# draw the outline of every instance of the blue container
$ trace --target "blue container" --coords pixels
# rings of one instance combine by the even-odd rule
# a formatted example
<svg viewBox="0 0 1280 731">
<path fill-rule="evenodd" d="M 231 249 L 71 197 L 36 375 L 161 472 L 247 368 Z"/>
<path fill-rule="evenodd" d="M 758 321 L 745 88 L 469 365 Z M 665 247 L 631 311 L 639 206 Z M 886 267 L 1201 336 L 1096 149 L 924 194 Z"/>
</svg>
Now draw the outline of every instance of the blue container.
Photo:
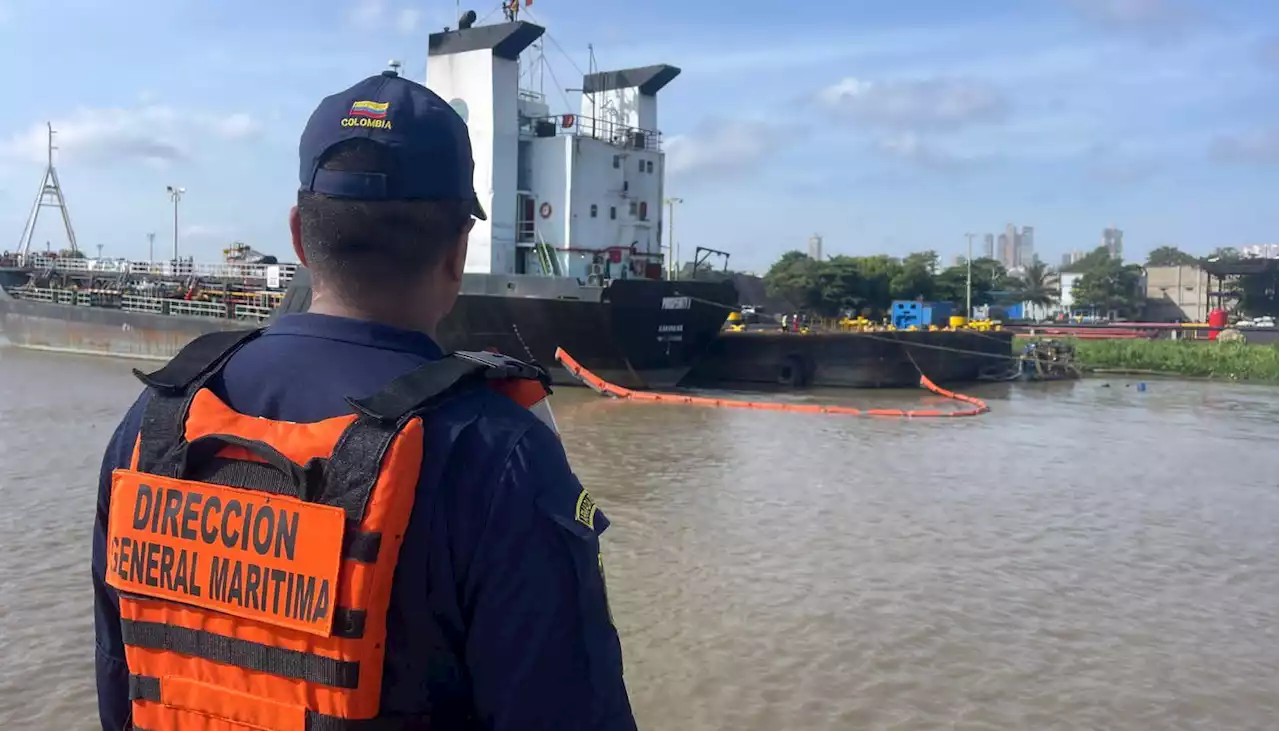
<svg viewBox="0 0 1280 731">
<path fill-rule="evenodd" d="M 931 325 L 946 327 L 953 312 L 953 308 L 950 302 L 926 302 L 910 300 L 897 300 L 892 303 L 891 312 L 891 322 L 896 329 L 906 329 L 912 326 L 922 329 L 926 329 Z"/>
</svg>

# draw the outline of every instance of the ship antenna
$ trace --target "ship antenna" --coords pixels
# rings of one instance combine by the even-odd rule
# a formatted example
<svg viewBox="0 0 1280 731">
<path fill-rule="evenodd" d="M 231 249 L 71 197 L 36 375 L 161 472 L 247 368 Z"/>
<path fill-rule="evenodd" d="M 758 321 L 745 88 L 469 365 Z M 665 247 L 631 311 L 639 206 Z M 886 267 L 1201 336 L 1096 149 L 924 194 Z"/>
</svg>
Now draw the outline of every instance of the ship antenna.
<svg viewBox="0 0 1280 731">
<path fill-rule="evenodd" d="M 79 252 L 73 227 L 69 216 L 69 212 L 53 161 L 53 151 L 58 149 L 54 143 L 55 132 L 50 122 L 46 122 L 47 132 L 47 164 L 39 191 L 30 213 L 19 244 L 18 253 L 22 260 L 26 259 L 38 220 L 40 210 L 45 207 L 55 207 L 59 209 L 71 252 Z"/>
</svg>

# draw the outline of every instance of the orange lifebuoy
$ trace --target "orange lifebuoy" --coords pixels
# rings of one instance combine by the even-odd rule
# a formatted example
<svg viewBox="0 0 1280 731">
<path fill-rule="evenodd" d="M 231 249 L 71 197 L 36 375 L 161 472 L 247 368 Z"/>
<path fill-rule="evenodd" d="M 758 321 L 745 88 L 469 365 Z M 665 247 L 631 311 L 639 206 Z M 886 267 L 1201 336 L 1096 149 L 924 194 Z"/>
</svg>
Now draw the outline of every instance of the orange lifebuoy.
<svg viewBox="0 0 1280 731">
<path fill-rule="evenodd" d="M 543 202 L 540 207 L 539 211 L 542 218 L 549 218 L 552 213 L 552 208 L 551 204 L 547 202 Z"/>
<path fill-rule="evenodd" d="M 575 123 L 575 115 L 571 114 L 564 114 L 562 117 L 562 127 L 567 129 L 573 127 Z"/>
</svg>

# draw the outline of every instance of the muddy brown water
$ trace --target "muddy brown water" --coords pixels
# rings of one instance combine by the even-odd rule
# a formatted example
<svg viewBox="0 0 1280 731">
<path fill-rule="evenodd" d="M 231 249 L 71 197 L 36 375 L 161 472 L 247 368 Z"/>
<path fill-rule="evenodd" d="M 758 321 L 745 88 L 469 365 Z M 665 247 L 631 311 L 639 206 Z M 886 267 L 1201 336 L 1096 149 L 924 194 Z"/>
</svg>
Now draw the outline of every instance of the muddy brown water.
<svg viewBox="0 0 1280 731">
<path fill-rule="evenodd" d="M 1277 717 L 1277 404 L 1276 387 L 1198 383 L 1113 378 L 1036 386 L 989 386 L 968 390 L 990 402 L 992 414 L 960 421 L 889 420 L 611 402 L 582 389 L 559 389 L 553 402 L 573 463 L 613 522 L 604 542 L 612 606 L 623 640 L 628 685 L 639 722 L 645 729 L 1134 729 L 1268 729 Z M 0 658 L 0 729 L 87 729 L 96 727 L 89 551 L 96 469 L 115 422 L 139 390 L 124 361 L 0 349 Z M 909 392 L 840 392 L 771 398 L 888 407 L 936 406 L 932 396 Z"/>
</svg>

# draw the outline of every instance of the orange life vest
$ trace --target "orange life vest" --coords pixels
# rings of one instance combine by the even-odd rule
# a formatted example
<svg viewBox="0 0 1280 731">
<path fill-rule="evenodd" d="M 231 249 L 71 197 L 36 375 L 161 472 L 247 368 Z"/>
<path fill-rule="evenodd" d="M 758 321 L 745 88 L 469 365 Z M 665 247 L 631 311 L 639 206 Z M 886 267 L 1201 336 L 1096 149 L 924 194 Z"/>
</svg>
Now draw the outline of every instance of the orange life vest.
<svg viewBox="0 0 1280 731">
<path fill-rule="evenodd" d="M 386 731 L 428 728 L 430 719 L 379 717 L 388 606 L 398 553 L 413 507 L 423 456 L 423 413 L 463 388 L 487 383 L 527 406 L 543 403 L 550 392 L 545 371 L 493 353 L 457 353 L 409 372 L 369 398 L 349 400 L 353 413 L 313 423 L 277 421 L 238 414 L 205 387 L 236 351 L 262 331 L 210 333 L 192 342 L 157 373 L 137 375 L 151 390 L 130 469 L 113 472 L 108 528 L 107 582 L 118 591 L 135 730 L 157 731 Z"/>
</svg>

